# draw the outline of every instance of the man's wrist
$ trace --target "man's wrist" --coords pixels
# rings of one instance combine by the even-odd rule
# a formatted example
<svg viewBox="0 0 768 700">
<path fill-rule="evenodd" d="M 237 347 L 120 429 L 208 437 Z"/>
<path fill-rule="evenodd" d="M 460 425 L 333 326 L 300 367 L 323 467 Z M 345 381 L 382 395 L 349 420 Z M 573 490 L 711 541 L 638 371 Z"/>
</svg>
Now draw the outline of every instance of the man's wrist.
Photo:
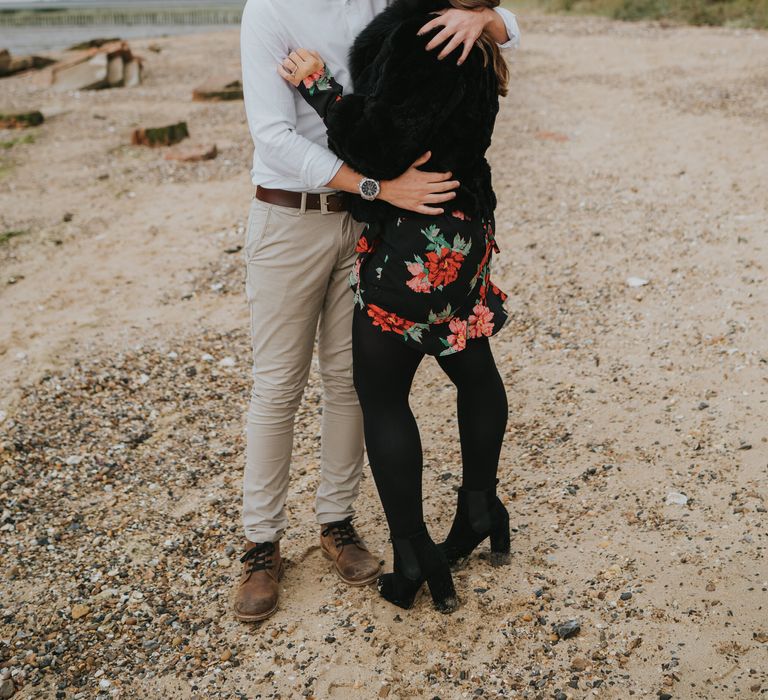
<svg viewBox="0 0 768 700">
<path fill-rule="evenodd" d="M 341 166 L 333 178 L 325 186 L 338 190 L 350 193 L 358 193 L 358 183 L 363 176 L 354 170 L 344 162 Z"/>
<path fill-rule="evenodd" d="M 379 180 L 365 176 L 361 178 L 358 184 L 359 195 L 366 201 L 373 201 L 378 198 L 381 192 L 381 186 Z"/>
</svg>

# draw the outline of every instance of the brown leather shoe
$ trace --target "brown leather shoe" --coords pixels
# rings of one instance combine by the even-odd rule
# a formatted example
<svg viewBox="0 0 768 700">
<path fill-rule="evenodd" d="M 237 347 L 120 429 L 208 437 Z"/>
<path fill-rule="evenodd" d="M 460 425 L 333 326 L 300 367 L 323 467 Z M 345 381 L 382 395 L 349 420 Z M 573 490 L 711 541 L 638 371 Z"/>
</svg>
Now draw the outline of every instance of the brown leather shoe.
<svg viewBox="0 0 768 700">
<path fill-rule="evenodd" d="M 279 594 L 279 581 L 284 571 L 284 563 L 280 555 L 280 547 L 279 542 L 252 543 L 246 539 L 246 551 L 240 561 L 244 564 L 239 585 L 236 592 L 233 607 L 236 618 L 242 621 L 253 622 L 265 619 L 270 616 L 277 610 Z"/>
<path fill-rule="evenodd" d="M 368 550 L 361 538 L 357 535 L 350 516 L 344 520 L 326 524 L 321 531 L 321 548 L 325 557 L 333 561 L 335 570 L 341 579 L 346 583 L 353 586 L 362 586 L 371 583 L 377 579 L 381 572 L 381 564 Z"/>
</svg>

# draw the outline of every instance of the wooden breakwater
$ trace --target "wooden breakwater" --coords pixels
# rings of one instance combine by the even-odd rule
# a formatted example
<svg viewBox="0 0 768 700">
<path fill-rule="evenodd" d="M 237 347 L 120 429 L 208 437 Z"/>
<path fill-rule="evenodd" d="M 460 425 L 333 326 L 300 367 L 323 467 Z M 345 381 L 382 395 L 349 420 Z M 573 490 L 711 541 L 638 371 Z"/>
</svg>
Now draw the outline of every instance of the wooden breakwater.
<svg viewBox="0 0 768 700">
<path fill-rule="evenodd" d="M 212 25 L 239 24 L 242 10 L 231 6 L 230 8 L 188 8 L 153 9 L 143 8 L 134 10 L 128 9 L 61 10 L 17 11 L 0 11 L 0 26 L 13 27 L 36 27 L 114 25 L 126 26 L 139 25 Z"/>
</svg>

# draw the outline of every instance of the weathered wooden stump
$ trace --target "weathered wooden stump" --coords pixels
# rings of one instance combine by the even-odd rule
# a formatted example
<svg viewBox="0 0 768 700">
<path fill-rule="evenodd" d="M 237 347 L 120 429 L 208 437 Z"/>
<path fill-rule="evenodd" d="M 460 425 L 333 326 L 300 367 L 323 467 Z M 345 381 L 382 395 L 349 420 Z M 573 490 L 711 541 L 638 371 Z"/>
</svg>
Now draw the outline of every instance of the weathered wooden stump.
<svg viewBox="0 0 768 700">
<path fill-rule="evenodd" d="M 122 40 L 118 37 L 113 38 L 96 38 L 70 46 L 67 50 L 70 51 L 76 51 L 99 48 L 108 43 L 120 42 Z"/>
<path fill-rule="evenodd" d="M 182 122 L 168 126 L 152 128 L 144 128 L 135 130 L 132 135 L 132 145 L 145 145 L 150 147 L 171 145 L 179 142 L 189 137 L 188 127 L 186 122 Z"/>
<path fill-rule="evenodd" d="M 96 89 L 108 86 L 108 56 L 104 53 L 97 53 L 87 60 L 69 65 L 53 68 L 53 85 L 59 90 L 75 90 Z"/>
<path fill-rule="evenodd" d="M 200 86 L 193 90 L 192 96 L 194 101 L 226 101 L 230 100 L 243 99 L 243 86 L 239 79 L 228 77 L 223 78 L 214 78 L 210 79 Z"/>
<path fill-rule="evenodd" d="M 201 145 L 191 145 L 172 148 L 165 153 L 164 158 L 167 160 L 186 162 L 193 162 L 216 159 L 218 153 L 217 146 L 214 144 L 209 146 Z"/>
<path fill-rule="evenodd" d="M 0 51 L 0 77 L 9 76 L 27 70 L 33 69 L 35 70 L 43 68 L 55 63 L 54 59 L 38 56 L 34 56 L 12 57 L 9 51 L 5 49 Z"/>
<path fill-rule="evenodd" d="M 54 67 L 51 74 L 51 85 L 58 90 L 73 90 L 96 89 L 121 86 L 133 86 L 141 83 L 141 59 L 132 53 L 128 44 L 122 41 L 102 43 L 99 47 L 84 49 L 72 58 Z"/>
<path fill-rule="evenodd" d="M 30 112 L 13 114 L 6 114 L 0 113 L 0 128 L 25 128 L 37 126 L 43 123 L 44 117 L 40 111 L 34 111 Z"/>
</svg>

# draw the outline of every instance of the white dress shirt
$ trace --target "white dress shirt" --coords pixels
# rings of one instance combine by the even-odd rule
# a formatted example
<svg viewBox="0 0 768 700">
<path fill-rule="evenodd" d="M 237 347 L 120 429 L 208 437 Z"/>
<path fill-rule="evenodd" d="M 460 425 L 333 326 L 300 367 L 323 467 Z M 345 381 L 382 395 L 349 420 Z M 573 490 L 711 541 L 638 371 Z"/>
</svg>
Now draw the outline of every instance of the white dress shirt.
<svg viewBox="0 0 768 700">
<path fill-rule="evenodd" d="M 348 61 L 348 53 L 357 35 L 375 16 L 390 4 L 387 0 L 248 0 L 242 15 L 241 38 L 241 56 L 245 107 L 255 150 L 251 175 L 254 185 L 296 191 L 328 192 L 326 185 L 340 169 L 342 161 L 327 148 L 326 127 L 313 108 L 306 103 L 297 90 L 278 75 L 277 66 L 291 51 L 300 48 L 318 50 L 337 81 L 348 91 L 352 90 Z M 497 8 L 505 23 L 510 40 L 500 48 L 516 47 L 519 42 L 519 28 L 514 14 L 502 8 Z"/>
</svg>

